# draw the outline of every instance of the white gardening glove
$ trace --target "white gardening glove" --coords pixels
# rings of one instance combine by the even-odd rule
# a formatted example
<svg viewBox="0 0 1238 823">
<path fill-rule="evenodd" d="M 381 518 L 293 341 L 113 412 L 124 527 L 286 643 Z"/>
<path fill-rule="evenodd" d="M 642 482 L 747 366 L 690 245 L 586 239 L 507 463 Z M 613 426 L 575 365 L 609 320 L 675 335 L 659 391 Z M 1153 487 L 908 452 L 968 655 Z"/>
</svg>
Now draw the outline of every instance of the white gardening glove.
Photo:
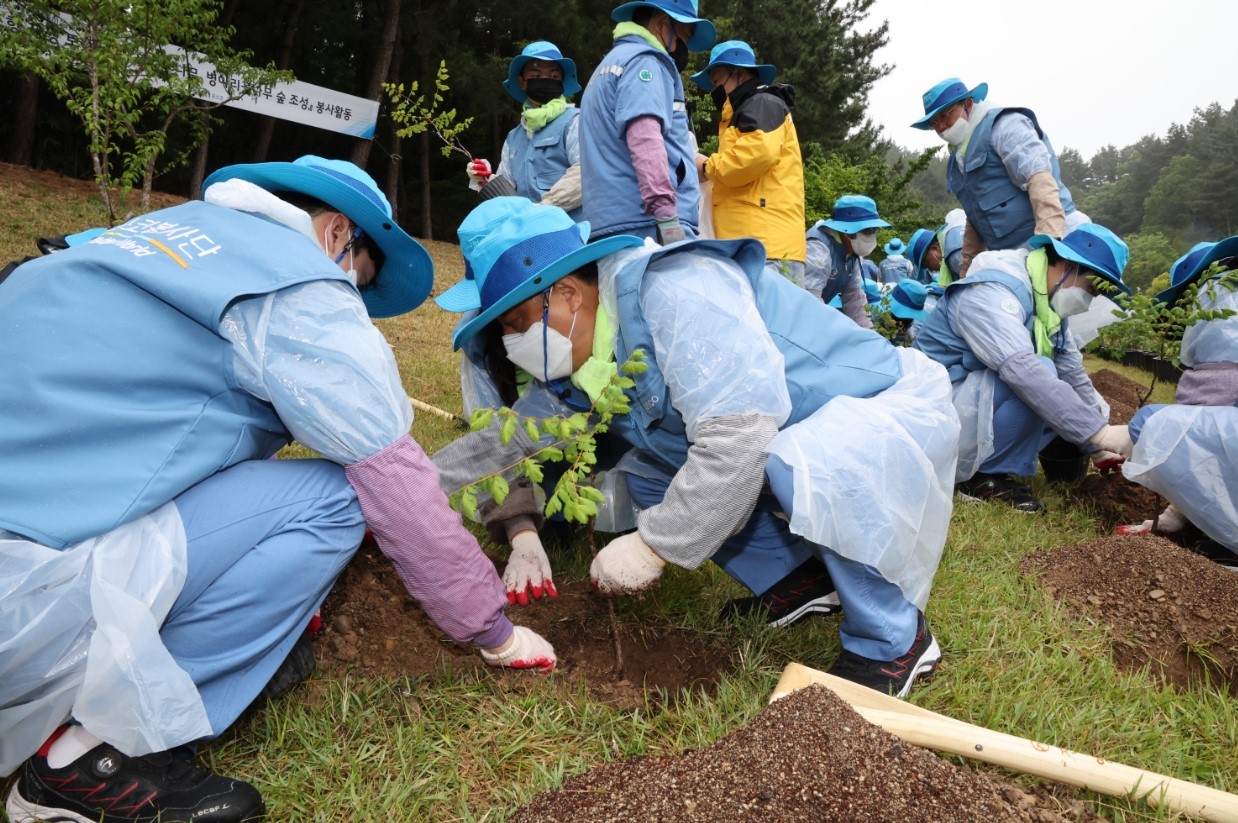
<svg viewBox="0 0 1238 823">
<path fill-rule="evenodd" d="M 524 669 L 537 669 L 540 674 L 549 674 L 554 668 L 557 662 L 555 651 L 549 642 L 529 628 L 517 625 L 507 643 L 495 649 L 482 649 L 481 654 L 485 662 L 490 666 Z"/>
<path fill-rule="evenodd" d="M 527 605 L 530 599 L 537 600 L 545 594 L 549 597 L 558 597 L 557 591 L 554 585 L 550 563 L 536 532 L 530 530 L 521 532 L 511 538 L 511 552 L 503 576 L 509 604 Z"/>
<path fill-rule="evenodd" d="M 1187 520 L 1171 503 L 1160 515 L 1156 523 L 1156 528 L 1158 532 L 1171 534 L 1179 531 L 1187 525 Z M 1116 533 L 1120 535 L 1144 535 L 1153 532 L 1154 520 L 1146 520 L 1139 524 L 1127 525 L 1119 525 L 1116 529 Z"/>
<path fill-rule="evenodd" d="M 480 192 L 485 184 L 493 174 L 489 161 L 485 159 L 473 159 L 466 166 L 466 173 L 470 181 L 468 186 L 471 190 Z"/>
<path fill-rule="evenodd" d="M 1116 470 L 1125 462 L 1125 458 L 1121 455 L 1111 451 L 1102 450 L 1095 451 L 1090 457 L 1092 462 L 1102 475 L 1106 475 Z"/>
<path fill-rule="evenodd" d="M 619 537 L 612 541 L 599 552 L 591 564 L 590 571 L 593 587 L 602 593 L 611 595 L 634 594 L 650 587 L 659 580 L 666 562 L 647 545 L 636 531 Z"/>
<path fill-rule="evenodd" d="M 1103 451 L 1115 452 L 1124 458 L 1129 459 L 1133 451 L 1133 443 L 1126 425 L 1119 426 L 1105 425 L 1095 434 L 1088 441 Z"/>
</svg>

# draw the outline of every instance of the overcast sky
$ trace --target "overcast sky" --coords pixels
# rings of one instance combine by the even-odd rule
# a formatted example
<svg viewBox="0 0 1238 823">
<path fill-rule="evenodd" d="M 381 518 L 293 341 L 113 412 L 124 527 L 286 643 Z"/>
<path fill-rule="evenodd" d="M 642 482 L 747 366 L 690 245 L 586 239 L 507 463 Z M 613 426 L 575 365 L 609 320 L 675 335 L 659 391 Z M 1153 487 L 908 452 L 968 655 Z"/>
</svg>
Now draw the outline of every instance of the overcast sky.
<svg viewBox="0 0 1238 823">
<path fill-rule="evenodd" d="M 1238 96 L 1238 0 L 1036 0 L 1024 3 L 1005 0 L 875 0 L 870 21 L 889 20 L 888 44 L 873 61 L 895 66 L 892 72 L 873 86 L 869 114 L 895 143 L 913 150 L 942 144 L 934 132 L 913 130 L 908 125 L 923 115 L 922 93 L 940 80 L 956 75 L 971 87 L 987 81 L 990 100 L 999 105 L 1032 108 L 1056 148 L 1073 147 L 1087 159 L 1107 143 L 1121 148 L 1148 134 L 1164 135 L 1170 123 L 1188 123 L 1195 109 L 1217 101 L 1228 111 Z"/>
</svg>

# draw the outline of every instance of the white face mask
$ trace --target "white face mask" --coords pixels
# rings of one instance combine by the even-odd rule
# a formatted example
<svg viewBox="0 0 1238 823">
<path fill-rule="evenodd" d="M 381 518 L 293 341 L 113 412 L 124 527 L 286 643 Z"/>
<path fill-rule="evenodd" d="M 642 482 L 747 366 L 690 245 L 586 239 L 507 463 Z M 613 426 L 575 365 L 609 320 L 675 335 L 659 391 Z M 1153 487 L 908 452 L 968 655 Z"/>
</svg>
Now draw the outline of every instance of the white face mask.
<svg viewBox="0 0 1238 823">
<path fill-rule="evenodd" d="M 358 277 L 355 267 L 355 263 L 353 251 L 353 243 L 351 240 L 346 246 L 345 251 L 341 251 L 332 261 L 337 265 L 341 262 L 346 250 L 349 256 L 349 268 L 345 273 L 353 285 L 357 287 Z M 328 233 L 324 228 L 322 248 L 325 254 L 327 253 L 328 245 Z"/>
<path fill-rule="evenodd" d="M 547 381 L 569 377 L 573 370 L 572 356 L 573 348 L 571 339 L 576 321 L 576 313 L 573 313 L 569 334 L 565 336 L 540 321 L 535 323 L 523 333 L 503 335 L 503 341 L 509 360 L 517 366 L 539 379 Z M 545 336 L 545 348 L 543 348 L 543 332 Z"/>
<path fill-rule="evenodd" d="M 877 244 L 876 234 L 868 235 L 861 233 L 851 237 L 851 245 L 853 253 L 860 257 L 866 257 L 874 251 Z"/>
<path fill-rule="evenodd" d="M 1065 318 L 1085 313 L 1089 308 L 1093 297 L 1085 288 L 1077 286 L 1072 286 L 1059 289 L 1050 299 L 1050 306 L 1059 317 Z"/>
<path fill-rule="evenodd" d="M 952 146 L 960 144 L 966 135 L 968 126 L 968 121 L 965 113 L 960 115 L 951 126 L 939 133 L 939 137 Z"/>
</svg>

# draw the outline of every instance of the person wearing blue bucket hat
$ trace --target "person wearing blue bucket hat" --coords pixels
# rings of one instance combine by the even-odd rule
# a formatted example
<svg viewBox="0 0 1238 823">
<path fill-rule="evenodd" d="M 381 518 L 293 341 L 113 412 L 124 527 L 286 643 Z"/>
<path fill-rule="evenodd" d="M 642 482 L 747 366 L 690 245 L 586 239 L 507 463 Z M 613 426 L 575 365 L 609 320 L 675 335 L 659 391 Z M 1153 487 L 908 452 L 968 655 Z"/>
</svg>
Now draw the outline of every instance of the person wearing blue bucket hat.
<svg viewBox="0 0 1238 823">
<path fill-rule="evenodd" d="M 1157 297 L 1170 305 L 1184 300 L 1184 290 L 1197 286 L 1188 307 L 1219 313 L 1210 319 L 1196 321 L 1184 329 L 1179 357 L 1184 369 L 1177 386 L 1175 405 L 1154 404 L 1139 409 L 1129 424 L 1135 447 L 1131 460 L 1121 467 L 1126 477 L 1166 497 L 1171 504 L 1158 518 L 1157 529 L 1162 532 L 1180 531 L 1190 521 L 1208 537 L 1193 549 L 1238 571 L 1238 460 L 1231 457 L 1231 444 L 1238 440 L 1238 273 L 1238 236 L 1197 244 L 1170 267 L 1171 285 Z M 1119 533 L 1140 534 L 1152 531 L 1152 520 L 1135 525 L 1118 527 Z"/>
<path fill-rule="evenodd" d="M 806 270 L 804 288 L 828 304 L 836 297 L 841 298 L 843 312 L 863 328 L 871 328 L 872 324 L 865 307 L 863 261 L 876 249 L 876 229 L 891 225 L 878 215 L 876 204 L 871 198 L 861 195 L 843 195 L 835 201 L 830 218 L 817 222 L 806 234 Z"/>
<path fill-rule="evenodd" d="M 988 86 L 984 82 L 970 89 L 957 77 L 942 80 L 923 94 L 924 116 L 912 124 L 915 129 L 934 130 L 950 147 L 947 183 L 966 211 L 967 221 L 959 276 L 965 275 L 974 256 L 984 249 L 994 250 L 1024 247 L 1033 235 L 1043 234 L 1059 238 L 1089 218 L 1077 211 L 1069 191 L 1062 181 L 1058 159 L 1050 141 L 1030 109 L 995 107 L 987 98 Z"/>
<path fill-rule="evenodd" d="M 264 801 L 253 786 L 191 765 L 168 769 L 168 750 L 223 734 L 256 698 L 291 688 L 314 668 L 306 627 L 369 529 L 411 592 L 448 636 L 478 644 L 491 664 L 552 668 L 555 652 L 541 637 L 508 621 L 501 580 L 440 489 L 432 463 L 408 434 L 413 415 L 390 347 L 370 319 L 409 311 L 427 296 L 434 272 L 426 252 L 397 226 L 374 180 L 352 163 L 306 155 L 294 162 L 227 167 L 210 176 L 202 199 L 135 217 L 86 241 L 15 267 L 0 290 L 0 344 L 8 390 L 0 414 L 5 470 L 0 478 L 0 530 L 6 544 L 0 588 L 0 772 L 20 772 L 8 798 L 9 813 L 24 819 L 163 819 L 172 814 L 228 821 L 261 819 Z M 294 438 L 322 459 L 269 460 Z M 107 803 L 140 782 L 143 788 L 123 812 Z M 72 653 L 94 629 L 94 638 L 125 637 L 123 646 L 92 642 L 85 653 Z"/>
<path fill-rule="evenodd" d="M 696 0 L 652 0 L 620 4 L 611 14 L 616 23 L 613 46 L 595 69 L 581 100 L 582 217 L 591 224 L 595 238 L 627 234 L 649 237 L 666 244 L 697 236 L 701 188 L 694 170 L 696 146 L 688 117 L 681 73 L 690 52 L 709 48 L 717 35 L 711 22 L 698 16 Z"/>
<path fill-rule="evenodd" d="M 757 63 L 751 47 L 745 41 L 731 40 L 714 46 L 707 66 L 690 79 L 711 96 L 720 114 L 718 150 L 710 156 L 696 155 L 697 172 L 702 182 L 711 183 L 711 200 L 714 234 L 719 240 L 753 236 L 765 245 L 769 267 L 803 285 L 806 247 L 804 234 L 805 212 L 803 169 L 800 145 L 791 112 L 794 105 L 794 88 L 785 84 L 774 84 L 776 71 L 773 65 Z"/>
<path fill-rule="evenodd" d="M 1108 425 L 1108 406 L 1093 387 L 1068 324 L 1068 317 L 1086 312 L 1093 295 L 1103 288 L 1130 291 L 1121 279 L 1128 257 L 1127 245 L 1106 228 L 1088 223 L 1060 239 L 1039 235 L 1030 239 L 1031 250 L 990 251 L 977 257 L 969 274 L 946 288 L 943 296 L 915 338 L 914 346 L 946 367 L 954 385 L 954 404 L 964 422 L 956 477 L 958 494 L 970 499 L 995 499 L 1027 514 L 1044 510 L 1044 504 L 1020 478 L 1034 475 L 1039 457 L 1049 479 L 1058 479 L 1042 451 L 1051 446 L 1049 457 L 1070 451 L 1081 475 L 1086 469 L 1086 453 L 1102 471 L 1113 468 L 1131 453 L 1131 440 L 1125 426 Z"/>
<path fill-rule="evenodd" d="M 883 248 L 886 255 L 879 266 L 879 274 L 880 282 L 887 284 L 897 284 L 900 280 L 912 277 L 916 270 L 911 262 L 904 254 L 908 248 L 899 237 L 894 237 Z"/>
<path fill-rule="evenodd" d="M 912 235 L 907 247 L 908 251 L 908 257 L 914 269 L 913 278 L 924 285 L 936 281 L 942 260 L 940 244 L 934 231 L 924 228 L 918 228 Z"/>
<path fill-rule="evenodd" d="M 451 299 L 455 308 L 478 307 L 478 317 L 459 330 L 453 342 L 458 348 L 480 333 L 499 337 L 505 357 L 491 366 L 527 374 L 530 388 L 547 386 L 588 409 L 636 349 L 644 352 L 647 370 L 633 376 L 630 411 L 613 419 L 608 435 L 620 436 L 629 450 L 616 467 L 639 511 L 633 531 L 615 538 L 599 551 L 589 573 L 599 592 L 626 595 L 656 584 L 668 562 L 691 570 L 711 559 L 754 594 L 727 604 L 724 616 L 758 613 L 773 627 L 843 608 L 842 652 L 833 673 L 903 697 L 918 676 L 935 668 L 941 656 L 922 615 L 949 522 L 957 424 L 944 371 L 909 349 L 895 350 L 872 330 L 863 330 L 785 278 L 767 272 L 763 247 L 753 239 L 692 241 L 661 247 L 651 240 L 617 236 L 586 243 L 587 226 L 575 224 L 559 209 L 500 198 L 478 206 L 465 220 L 459 231 L 470 275 Z M 451 480 L 453 486 L 525 458 L 539 447 L 518 431 L 506 447 L 491 426 L 452 443 L 453 465 L 472 466 Z M 888 507 L 855 503 L 873 499 L 891 501 Z M 775 498 L 761 497 L 767 481 Z M 496 383 L 520 382 L 499 374 Z"/>
<path fill-rule="evenodd" d="M 897 329 L 893 342 L 897 345 L 909 345 L 914 340 L 916 323 L 921 323 L 929 316 L 930 311 L 926 306 L 928 292 L 924 285 L 913 279 L 905 278 L 894 285 L 885 298 L 883 304 L 895 322 Z"/>
<path fill-rule="evenodd" d="M 554 43 L 536 40 L 528 45 L 511 61 L 503 87 L 522 107 L 521 122 L 510 131 L 503 145 L 499 166 L 492 172 L 489 160 L 474 158 L 466 167 L 471 187 L 485 198 L 514 194 L 560 206 L 578 218 L 581 204 L 578 109 L 568 101 L 581 91 L 574 61 L 565 57 Z"/>
</svg>

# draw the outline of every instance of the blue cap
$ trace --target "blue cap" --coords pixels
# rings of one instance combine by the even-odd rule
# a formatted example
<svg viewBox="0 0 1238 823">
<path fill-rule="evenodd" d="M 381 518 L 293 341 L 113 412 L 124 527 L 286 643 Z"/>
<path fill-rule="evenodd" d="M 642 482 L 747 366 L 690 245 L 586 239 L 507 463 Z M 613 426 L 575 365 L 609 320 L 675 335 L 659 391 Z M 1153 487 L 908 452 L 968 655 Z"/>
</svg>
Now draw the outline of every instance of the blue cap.
<svg viewBox="0 0 1238 823">
<path fill-rule="evenodd" d="M 940 112 L 963 99 L 970 98 L 977 102 L 981 102 L 987 97 L 988 83 L 982 83 L 970 90 L 957 76 L 939 82 L 923 94 L 924 116 L 912 124 L 913 129 L 932 130 L 931 120 Z"/>
<path fill-rule="evenodd" d="M 711 91 L 713 87 L 709 77 L 711 71 L 718 66 L 731 66 L 745 68 L 755 72 L 761 84 L 770 85 L 776 77 L 776 68 L 769 64 L 758 64 L 752 49 L 745 41 L 731 40 L 715 45 L 711 51 L 708 65 L 700 71 L 690 76 L 690 80 L 706 92 Z"/>
<path fill-rule="evenodd" d="M 613 9 L 611 17 L 616 22 L 630 22 L 636 10 L 643 7 L 651 7 L 662 11 L 680 23 L 693 24 L 695 28 L 687 43 L 689 51 L 702 51 L 710 47 L 716 41 L 716 30 L 712 22 L 698 16 L 698 5 L 696 0 L 641 0 L 623 4 Z"/>
<path fill-rule="evenodd" d="M 1060 240 L 1042 234 L 1033 236 L 1028 244 L 1033 250 L 1051 244 L 1060 257 L 1078 263 L 1128 294 L 1132 291 L 1122 280 L 1122 274 L 1129 257 L 1128 246 L 1111 231 L 1095 223 L 1083 223 Z"/>
<path fill-rule="evenodd" d="M 879 217 L 875 202 L 872 198 L 861 195 L 843 195 L 836 200 L 830 218 L 821 222 L 826 226 L 845 234 L 854 234 L 864 229 L 888 227 L 891 225 Z"/>
<path fill-rule="evenodd" d="M 292 162 L 272 162 L 227 166 L 211 174 L 203 183 L 203 191 L 215 183 L 233 179 L 245 180 L 273 193 L 293 191 L 315 198 L 344 214 L 383 251 L 386 260 L 372 282 L 359 290 L 369 315 L 376 318 L 392 317 L 409 311 L 421 304 L 429 294 L 433 281 L 433 264 L 426 250 L 394 222 L 389 202 L 372 178 L 363 170 L 351 162 L 306 155 Z"/>
<path fill-rule="evenodd" d="M 1202 242 L 1195 245 L 1189 252 L 1178 259 L 1170 269 L 1170 287 L 1157 294 L 1157 299 L 1171 305 L 1177 302 L 1183 290 L 1210 266 L 1217 261 L 1238 255 L 1238 236 L 1233 236 L 1218 242 Z"/>
<path fill-rule="evenodd" d="M 435 300 L 440 307 L 455 312 L 479 309 L 478 315 L 453 333 L 453 348 L 458 349 L 475 334 L 514 306 L 550 288 L 554 283 L 585 265 L 621 249 L 643 245 L 640 237 L 617 235 L 587 244 L 590 226 L 587 222 L 576 223 L 559 207 L 534 203 L 523 197 L 497 197 L 483 202 L 467 215 L 458 230 L 462 252 L 465 258 L 465 278 Z"/>
<path fill-rule="evenodd" d="M 926 286 L 917 281 L 909 278 L 900 280 L 891 290 L 889 296 L 889 309 L 891 314 L 901 319 L 924 320 L 930 313 L 925 307 L 928 292 Z"/>
<path fill-rule="evenodd" d="M 528 99 L 526 94 L 521 88 L 519 81 L 520 74 L 528 63 L 534 60 L 552 61 L 558 64 L 563 72 L 564 96 L 570 98 L 580 92 L 581 88 L 578 81 L 575 63 L 570 59 L 564 57 L 556 45 L 548 41 L 537 41 L 528 44 L 509 66 L 508 77 L 503 83 L 503 87 L 513 98 L 522 103 Z"/>
</svg>

